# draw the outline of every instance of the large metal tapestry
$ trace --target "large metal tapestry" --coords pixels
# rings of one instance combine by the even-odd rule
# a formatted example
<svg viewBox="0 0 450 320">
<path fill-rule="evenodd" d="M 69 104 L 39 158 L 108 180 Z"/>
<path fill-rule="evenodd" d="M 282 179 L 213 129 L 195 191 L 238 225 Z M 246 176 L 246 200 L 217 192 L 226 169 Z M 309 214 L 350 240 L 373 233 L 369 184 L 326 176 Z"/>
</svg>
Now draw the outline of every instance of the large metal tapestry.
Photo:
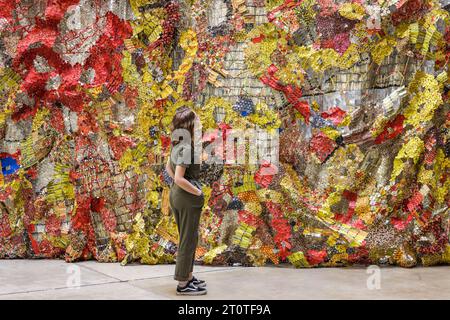
<svg viewBox="0 0 450 320">
<path fill-rule="evenodd" d="M 177 107 L 188 104 L 202 117 L 203 130 L 214 129 L 203 137 L 203 145 L 217 144 L 216 157 L 227 156 L 221 144 L 234 129 L 257 129 L 270 134 L 259 136 L 256 145 L 279 150 L 279 162 L 202 164 L 205 199 L 200 228 L 200 242 L 195 256 L 199 263 L 256 265 L 289 263 L 297 267 L 332 266 L 355 264 L 396 264 L 404 267 L 450 263 L 449 223 L 450 116 L 449 107 L 449 5 L 447 0 L 186 0 L 0 0 L 0 258 L 62 258 L 69 262 L 88 259 L 109 262 L 171 263 L 176 259 L 177 231 L 168 203 L 170 178 L 163 168 L 170 149 L 169 124 Z M 272 134 L 278 135 L 277 145 L 269 141 Z"/>
</svg>

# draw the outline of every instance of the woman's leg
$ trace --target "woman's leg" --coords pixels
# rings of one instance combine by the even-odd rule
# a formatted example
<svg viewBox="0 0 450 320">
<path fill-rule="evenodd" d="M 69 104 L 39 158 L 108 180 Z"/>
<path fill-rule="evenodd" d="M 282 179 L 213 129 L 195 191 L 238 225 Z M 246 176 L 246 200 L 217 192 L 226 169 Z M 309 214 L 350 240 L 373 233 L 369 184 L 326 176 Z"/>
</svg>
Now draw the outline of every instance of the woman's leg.
<svg viewBox="0 0 450 320">
<path fill-rule="evenodd" d="M 196 250 L 195 249 L 192 255 L 190 270 L 189 279 L 192 279 L 193 268 L 195 260 L 195 254 Z M 199 221 L 197 224 L 197 228 L 196 228 L 193 240 L 197 245 L 198 243 L 198 231 Z"/>
<path fill-rule="evenodd" d="M 198 236 L 198 229 L 200 218 L 201 210 L 198 208 L 190 206 L 185 206 L 179 210 L 178 220 L 179 232 L 179 241 L 175 273 L 174 279 L 180 281 L 188 281 L 193 267 L 193 259 L 195 256 L 195 251 L 197 246 Z"/>
<path fill-rule="evenodd" d="M 180 219 L 180 215 L 178 210 L 172 207 L 172 204 L 170 208 L 173 214 L 177 226 L 178 234 L 181 234 L 180 223 L 181 223 Z M 179 259 L 180 251 L 179 248 L 177 252 L 176 265 L 180 264 L 179 263 Z M 179 281 L 179 285 L 182 286 L 184 285 L 186 281 Z M 176 276 L 175 275 L 175 280 L 178 280 Z"/>
</svg>

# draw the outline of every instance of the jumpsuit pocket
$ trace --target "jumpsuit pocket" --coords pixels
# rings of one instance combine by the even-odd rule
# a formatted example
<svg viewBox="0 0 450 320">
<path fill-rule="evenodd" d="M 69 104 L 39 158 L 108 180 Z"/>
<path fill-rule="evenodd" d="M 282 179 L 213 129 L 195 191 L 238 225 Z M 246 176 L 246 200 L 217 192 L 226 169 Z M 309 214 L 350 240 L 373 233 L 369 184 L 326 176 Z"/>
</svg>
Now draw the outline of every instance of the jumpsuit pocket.
<svg viewBox="0 0 450 320">
<path fill-rule="evenodd" d="M 193 200 L 192 207 L 197 208 L 202 208 L 204 204 L 205 201 L 203 193 L 199 196 L 194 195 L 195 199 L 196 198 L 194 202 Z"/>
<path fill-rule="evenodd" d="M 199 196 L 193 194 L 186 191 L 175 184 L 170 193 L 169 200 L 172 206 L 180 210 L 183 207 L 189 207 L 197 209 L 201 209 L 203 207 L 205 200 L 203 193 Z"/>
<path fill-rule="evenodd" d="M 202 208 L 204 204 L 205 199 L 204 197 L 204 193 L 202 192 L 200 196 L 194 195 L 193 195 L 195 198 L 196 199 L 193 204 L 193 207 L 200 208 Z M 202 186 L 201 185 L 197 180 L 189 179 L 189 182 L 199 189 L 202 190 Z"/>
</svg>

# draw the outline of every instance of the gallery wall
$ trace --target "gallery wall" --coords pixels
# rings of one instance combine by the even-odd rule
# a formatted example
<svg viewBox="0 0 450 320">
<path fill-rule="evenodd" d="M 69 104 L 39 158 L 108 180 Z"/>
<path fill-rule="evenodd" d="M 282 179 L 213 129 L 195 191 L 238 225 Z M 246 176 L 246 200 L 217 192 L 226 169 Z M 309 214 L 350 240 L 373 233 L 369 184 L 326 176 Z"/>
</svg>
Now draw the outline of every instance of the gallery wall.
<svg viewBox="0 0 450 320">
<path fill-rule="evenodd" d="M 259 132 L 254 146 L 275 155 L 277 161 L 252 163 L 202 163 L 201 177 L 205 194 L 196 259 L 203 264 L 257 265 L 288 263 L 296 267 L 337 266 L 356 264 L 393 264 L 405 267 L 450 263 L 449 180 L 449 51 L 450 31 L 448 2 L 432 0 L 191 0 L 187 1 L 111 0 L 13 0 L 0 3 L 0 258 L 61 258 L 69 262 L 90 259 L 106 262 L 172 263 L 176 257 L 177 232 L 168 201 L 170 178 L 164 169 L 171 143 L 169 125 L 177 108 L 187 104 L 201 117 L 204 132 L 203 145 L 220 144 L 235 130 Z M 233 151 L 219 148 L 215 154 L 222 160 Z"/>
</svg>

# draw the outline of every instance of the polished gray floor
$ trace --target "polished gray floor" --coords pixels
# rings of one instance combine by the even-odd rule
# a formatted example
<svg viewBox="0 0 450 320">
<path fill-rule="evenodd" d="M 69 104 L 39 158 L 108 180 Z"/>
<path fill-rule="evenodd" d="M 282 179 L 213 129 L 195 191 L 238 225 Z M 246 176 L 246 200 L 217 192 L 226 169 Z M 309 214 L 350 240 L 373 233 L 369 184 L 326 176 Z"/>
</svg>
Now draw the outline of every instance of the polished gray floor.
<svg viewBox="0 0 450 320">
<path fill-rule="evenodd" d="M 361 267 L 298 269 L 285 265 L 262 267 L 225 267 L 195 266 L 195 272 L 199 278 L 205 279 L 208 283 L 208 295 L 200 297 L 187 297 L 191 299 L 450 299 L 450 266 L 405 269 L 397 267 Z M 134 264 L 123 267 L 116 263 L 100 263 L 93 261 L 71 264 L 58 260 L 0 260 L 0 299 L 180 299 L 174 292 L 176 283 L 173 279 L 174 265 L 157 265 L 153 266 Z"/>
</svg>

